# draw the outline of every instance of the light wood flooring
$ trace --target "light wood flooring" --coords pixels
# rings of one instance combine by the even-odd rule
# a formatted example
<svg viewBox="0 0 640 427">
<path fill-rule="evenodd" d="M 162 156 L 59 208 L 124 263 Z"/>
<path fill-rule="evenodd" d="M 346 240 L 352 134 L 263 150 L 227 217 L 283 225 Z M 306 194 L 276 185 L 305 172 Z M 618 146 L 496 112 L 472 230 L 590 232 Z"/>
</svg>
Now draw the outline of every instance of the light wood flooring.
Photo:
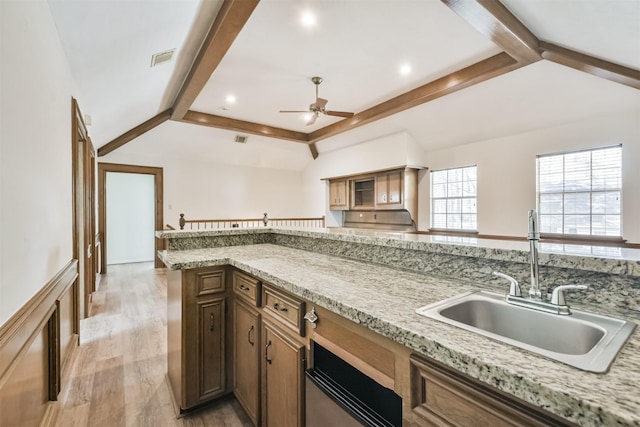
<svg viewBox="0 0 640 427">
<path fill-rule="evenodd" d="M 59 427 L 88 426 L 158 426 L 216 426 L 242 427 L 253 425 L 235 399 L 231 398 L 210 405 L 191 415 L 176 420 L 165 378 L 167 368 L 166 337 L 166 281 L 164 269 L 153 269 L 153 263 L 110 265 L 107 274 L 102 276 L 99 289 L 94 294 L 91 316 L 81 321 L 81 341 L 70 363 L 68 374 L 59 397 L 61 407 L 57 422 Z"/>
</svg>

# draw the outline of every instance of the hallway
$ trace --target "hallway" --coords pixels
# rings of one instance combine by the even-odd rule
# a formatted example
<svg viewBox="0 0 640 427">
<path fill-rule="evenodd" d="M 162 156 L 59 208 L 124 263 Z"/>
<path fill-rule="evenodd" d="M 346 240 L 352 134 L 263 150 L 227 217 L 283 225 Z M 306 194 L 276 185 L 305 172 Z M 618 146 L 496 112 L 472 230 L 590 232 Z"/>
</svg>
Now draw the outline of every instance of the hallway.
<svg viewBox="0 0 640 427">
<path fill-rule="evenodd" d="M 163 269 L 153 269 L 153 262 L 145 263 L 114 265 L 109 266 L 109 274 L 103 275 L 98 292 L 94 293 L 91 317 L 81 321 L 81 344 L 71 362 L 69 375 L 59 396 L 61 406 L 57 424 L 61 427 L 82 426 L 110 427 L 115 426 L 183 426 L 220 427 L 252 426 L 250 422 L 235 399 L 225 399 L 193 414 L 177 420 L 173 410 L 165 378 L 167 363 L 166 344 L 166 281 Z"/>
</svg>

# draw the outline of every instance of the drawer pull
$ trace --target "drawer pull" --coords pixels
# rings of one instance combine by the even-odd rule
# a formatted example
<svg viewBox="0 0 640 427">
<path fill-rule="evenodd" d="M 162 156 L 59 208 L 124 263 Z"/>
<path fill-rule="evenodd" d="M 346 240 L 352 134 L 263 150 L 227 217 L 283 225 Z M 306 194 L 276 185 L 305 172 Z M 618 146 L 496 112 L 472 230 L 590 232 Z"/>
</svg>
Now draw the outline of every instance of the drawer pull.
<svg viewBox="0 0 640 427">
<path fill-rule="evenodd" d="M 253 341 L 251 336 L 253 331 L 254 331 L 254 325 L 251 325 L 250 330 L 248 332 L 248 341 L 251 346 L 254 346 L 254 341 Z"/>
<path fill-rule="evenodd" d="M 274 303 L 273 308 L 278 311 L 285 312 L 289 311 L 287 310 L 289 309 L 285 306 L 283 306 L 281 307 L 278 302 Z"/>
<path fill-rule="evenodd" d="M 214 330 L 214 315 L 212 312 L 210 315 L 210 331 L 213 332 Z"/>
<path fill-rule="evenodd" d="M 271 341 L 269 340 L 265 347 L 264 356 L 265 354 L 265 359 L 268 364 L 270 364 L 272 363 L 272 359 L 269 359 L 268 354 L 268 349 L 271 345 Z"/>
<path fill-rule="evenodd" d="M 240 284 L 239 288 L 244 291 L 250 291 L 250 288 L 245 286 L 242 284 Z"/>
</svg>

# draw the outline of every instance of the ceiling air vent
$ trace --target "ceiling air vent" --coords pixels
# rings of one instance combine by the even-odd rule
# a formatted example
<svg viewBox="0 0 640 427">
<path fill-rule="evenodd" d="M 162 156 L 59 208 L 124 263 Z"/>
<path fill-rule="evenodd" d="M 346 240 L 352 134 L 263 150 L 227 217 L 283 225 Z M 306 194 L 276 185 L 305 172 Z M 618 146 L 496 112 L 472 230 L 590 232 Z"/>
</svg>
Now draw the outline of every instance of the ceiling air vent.
<svg viewBox="0 0 640 427">
<path fill-rule="evenodd" d="M 246 136 L 236 135 L 235 138 L 235 142 L 237 143 L 241 143 L 243 144 L 247 142 L 248 137 Z"/>
<path fill-rule="evenodd" d="M 158 65 L 166 62 L 171 61 L 176 49 L 172 49 L 170 50 L 169 50 L 158 53 L 152 55 L 151 66 L 152 67 L 154 67 Z"/>
</svg>

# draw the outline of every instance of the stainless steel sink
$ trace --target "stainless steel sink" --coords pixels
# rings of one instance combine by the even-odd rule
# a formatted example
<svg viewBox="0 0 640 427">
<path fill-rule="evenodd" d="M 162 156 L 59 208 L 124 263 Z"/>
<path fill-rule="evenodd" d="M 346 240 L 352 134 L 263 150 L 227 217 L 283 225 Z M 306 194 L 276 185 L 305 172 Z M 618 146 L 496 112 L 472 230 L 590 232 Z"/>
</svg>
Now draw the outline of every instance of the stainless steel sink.
<svg viewBox="0 0 640 427">
<path fill-rule="evenodd" d="M 503 295 L 482 291 L 478 291 L 457 296 L 416 310 L 420 314 L 542 355 L 584 370 L 594 372 L 606 372 L 614 359 L 635 328 L 635 323 L 590 313 L 573 310 L 571 316 L 563 316 L 512 305 L 506 302 Z"/>
</svg>

